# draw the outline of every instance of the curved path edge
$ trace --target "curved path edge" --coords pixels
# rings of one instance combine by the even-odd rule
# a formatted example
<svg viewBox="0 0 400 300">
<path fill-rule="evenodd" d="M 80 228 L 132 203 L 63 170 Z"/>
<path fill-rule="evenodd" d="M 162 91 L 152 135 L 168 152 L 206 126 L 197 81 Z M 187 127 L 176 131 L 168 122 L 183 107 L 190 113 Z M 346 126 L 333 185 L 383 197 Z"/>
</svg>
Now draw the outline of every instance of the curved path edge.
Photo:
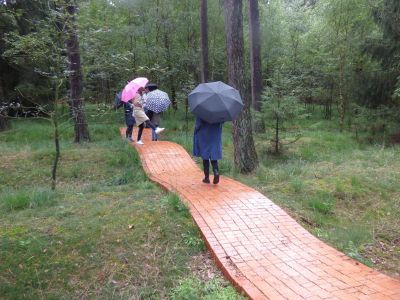
<svg viewBox="0 0 400 300">
<path fill-rule="evenodd" d="M 378 272 L 352 259 L 321 241 L 308 232 L 284 211 L 261 193 L 241 183 L 221 175 L 220 185 L 206 184 L 201 182 L 203 173 L 183 147 L 174 143 L 165 141 L 151 142 L 151 131 L 146 129 L 143 135 L 144 145 L 132 144 L 138 152 L 144 169 L 150 179 L 165 189 L 178 194 L 189 207 L 193 218 L 198 227 L 207 246 L 218 266 L 237 289 L 252 299 L 377 299 L 400 300 L 400 281 Z M 121 136 L 125 137 L 125 128 L 120 128 Z"/>
</svg>

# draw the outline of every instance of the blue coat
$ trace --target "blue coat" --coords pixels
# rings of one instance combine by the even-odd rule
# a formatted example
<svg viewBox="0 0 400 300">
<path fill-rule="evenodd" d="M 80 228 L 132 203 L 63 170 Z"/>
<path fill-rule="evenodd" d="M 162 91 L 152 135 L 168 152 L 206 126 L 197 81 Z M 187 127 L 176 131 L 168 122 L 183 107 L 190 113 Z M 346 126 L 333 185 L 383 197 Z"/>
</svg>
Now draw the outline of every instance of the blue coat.
<svg viewBox="0 0 400 300">
<path fill-rule="evenodd" d="M 115 98 L 115 106 L 116 108 L 120 108 L 123 104 L 124 108 L 125 120 L 127 126 L 132 126 L 136 124 L 135 119 L 133 116 L 133 109 L 132 104 L 129 100 L 129 102 L 125 102 L 121 101 L 121 98 L 122 92 L 121 92 L 117 94 Z"/>
<path fill-rule="evenodd" d="M 218 160 L 222 159 L 222 127 L 223 123 L 218 123 L 212 124 L 208 123 L 197 117 L 196 120 L 193 139 L 193 155 L 201 158 L 207 160 Z"/>
</svg>

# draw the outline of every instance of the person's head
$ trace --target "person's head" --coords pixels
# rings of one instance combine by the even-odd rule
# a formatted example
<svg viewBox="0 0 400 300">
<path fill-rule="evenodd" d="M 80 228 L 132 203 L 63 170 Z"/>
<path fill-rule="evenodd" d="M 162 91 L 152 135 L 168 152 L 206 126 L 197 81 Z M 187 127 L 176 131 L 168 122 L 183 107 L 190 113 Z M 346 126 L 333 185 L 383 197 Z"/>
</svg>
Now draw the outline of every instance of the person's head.
<svg viewBox="0 0 400 300">
<path fill-rule="evenodd" d="M 156 84 L 154 83 L 149 83 L 147 84 L 146 85 L 146 91 L 151 91 L 149 92 L 156 90 L 158 88 Z"/>
<path fill-rule="evenodd" d="M 145 88 L 141 87 L 140 87 L 137 92 L 139 95 L 143 95 L 144 91 L 145 93 Z"/>
</svg>

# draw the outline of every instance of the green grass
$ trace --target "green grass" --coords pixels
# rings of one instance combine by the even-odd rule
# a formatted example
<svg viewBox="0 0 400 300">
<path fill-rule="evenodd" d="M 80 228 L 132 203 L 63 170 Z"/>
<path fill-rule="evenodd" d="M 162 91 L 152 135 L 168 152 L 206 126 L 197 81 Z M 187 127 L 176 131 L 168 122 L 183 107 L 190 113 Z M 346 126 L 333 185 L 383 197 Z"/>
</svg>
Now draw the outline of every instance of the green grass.
<svg viewBox="0 0 400 300">
<path fill-rule="evenodd" d="M 170 295 L 170 299 L 175 300 L 207 299 L 210 300 L 224 300 L 241 299 L 232 287 L 224 287 L 219 280 L 212 280 L 206 283 L 203 282 L 196 278 L 188 278 L 181 281 L 179 285 L 171 291 Z"/>
<path fill-rule="evenodd" d="M 318 194 L 311 197 L 308 201 L 308 207 L 316 212 L 324 215 L 328 215 L 333 213 L 334 206 L 336 201 L 335 198 L 328 193 L 326 192 L 319 192 Z"/>
<path fill-rule="evenodd" d="M 2 210 L 8 211 L 19 210 L 27 208 L 34 208 L 44 206 L 49 206 L 55 203 L 56 199 L 56 193 L 48 188 L 36 188 L 32 190 L 25 189 L 13 190 L 7 190 L 0 195 L 0 197 L 2 200 L 0 204 Z"/>
<path fill-rule="evenodd" d="M 400 226 L 398 221 L 400 217 L 400 145 L 382 148 L 382 144 L 369 144 L 357 141 L 351 131 L 339 131 L 337 120 L 323 120 L 317 112 L 313 116 L 298 123 L 302 136 L 296 143 L 286 146 L 283 153 L 278 156 L 270 154 L 272 131 L 254 135 L 260 165 L 253 173 L 245 175 L 239 174 L 234 166 L 233 157 L 233 144 L 231 134 L 231 123 L 224 124 L 223 141 L 223 158 L 220 162 L 222 174 L 236 179 L 257 189 L 283 208 L 311 232 L 331 245 L 363 263 L 395 276 L 400 276 Z M 172 116 L 166 116 L 164 122 L 165 127 L 169 128 L 169 121 L 178 124 L 186 120 L 185 114 L 176 113 L 171 121 Z M 181 138 L 174 138 L 178 133 L 168 131 L 168 138 L 173 137 L 175 141 L 182 144 Z M 189 134 L 193 129 L 193 116 L 189 121 Z M 184 147 L 191 151 L 191 145 L 187 146 L 187 140 Z"/>
<path fill-rule="evenodd" d="M 61 156 L 58 169 L 57 188 L 55 192 L 50 190 L 52 165 L 54 153 L 50 123 L 36 120 L 17 120 L 12 123 L 12 130 L 0 133 L 0 150 L 2 155 L 0 165 L 0 298 L 13 299 L 64 299 L 81 298 L 104 299 L 166 299 L 174 295 L 179 298 L 179 290 L 185 278 L 191 278 L 201 283 L 204 294 L 216 295 L 217 299 L 234 299 L 241 298 L 223 278 L 210 258 L 197 261 L 199 255 L 205 256 L 205 246 L 187 208 L 176 195 L 166 193 L 149 181 L 142 170 L 138 155 L 130 145 L 120 138 L 118 127 L 124 124 L 120 121 L 123 112 L 119 111 L 100 118 L 89 115 L 92 143 L 79 145 L 72 143 L 73 137 L 72 127 L 64 126 L 61 139 Z M 199 277 L 197 271 L 200 267 L 215 274 L 214 279 Z M 210 285 L 216 286 L 212 293 L 208 291 Z M 233 298 L 223 298 L 231 294 Z"/>
<path fill-rule="evenodd" d="M 54 148 L 52 138 L 52 130 L 48 122 L 29 120 L 14 121 L 11 131 L 0 133 L 0 259 L 0 295 L 8 299 L 69 299 L 73 298 L 128 299 L 236 299 L 240 296 L 223 279 L 209 260 L 195 260 L 200 255 L 204 255 L 204 244 L 187 208 L 176 195 L 165 193 L 147 179 L 141 168 L 139 157 L 129 144 L 120 139 L 118 127 L 124 124 L 121 111 L 96 116 L 97 107 L 89 106 L 92 111 L 88 118 L 93 143 L 79 145 L 73 144 L 73 128 L 63 125 L 61 144 L 61 155 L 56 193 L 49 189 Z M 224 124 L 223 143 L 223 159 L 220 163 L 221 173 L 235 178 L 257 189 L 278 204 L 316 236 L 361 262 L 393 275 L 400 273 L 399 219 L 400 213 L 400 148 L 396 146 L 384 148 L 380 145 L 356 143 L 351 133 L 337 131 L 335 121 L 326 121 L 314 117 L 301 121 L 303 136 L 298 142 L 287 147 L 281 157 L 269 154 L 270 143 L 266 139 L 271 133 L 254 135 L 260 162 L 259 168 L 249 175 L 240 175 L 234 166 L 230 123 Z M 191 153 L 193 117 L 180 113 L 169 112 L 163 116 L 162 125 L 167 128 L 162 138 L 177 142 Z M 198 268 L 203 268 L 205 274 L 216 273 L 212 278 L 198 275 Z"/>
</svg>

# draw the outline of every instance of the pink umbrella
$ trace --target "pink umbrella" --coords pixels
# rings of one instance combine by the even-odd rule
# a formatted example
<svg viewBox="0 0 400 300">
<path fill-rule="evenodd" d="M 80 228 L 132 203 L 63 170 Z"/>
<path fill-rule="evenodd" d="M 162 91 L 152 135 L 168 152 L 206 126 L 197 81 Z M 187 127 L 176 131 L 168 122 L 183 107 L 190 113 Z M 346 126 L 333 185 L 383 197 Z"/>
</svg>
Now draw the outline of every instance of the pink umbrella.
<svg viewBox="0 0 400 300">
<path fill-rule="evenodd" d="M 122 92 L 121 101 L 126 102 L 134 98 L 137 93 L 137 92 L 142 86 L 144 89 L 145 85 L 150 81 L 147 78 L 143 77 L 138 77 L 129 82 L 124 88 Z"/>
</svg>

